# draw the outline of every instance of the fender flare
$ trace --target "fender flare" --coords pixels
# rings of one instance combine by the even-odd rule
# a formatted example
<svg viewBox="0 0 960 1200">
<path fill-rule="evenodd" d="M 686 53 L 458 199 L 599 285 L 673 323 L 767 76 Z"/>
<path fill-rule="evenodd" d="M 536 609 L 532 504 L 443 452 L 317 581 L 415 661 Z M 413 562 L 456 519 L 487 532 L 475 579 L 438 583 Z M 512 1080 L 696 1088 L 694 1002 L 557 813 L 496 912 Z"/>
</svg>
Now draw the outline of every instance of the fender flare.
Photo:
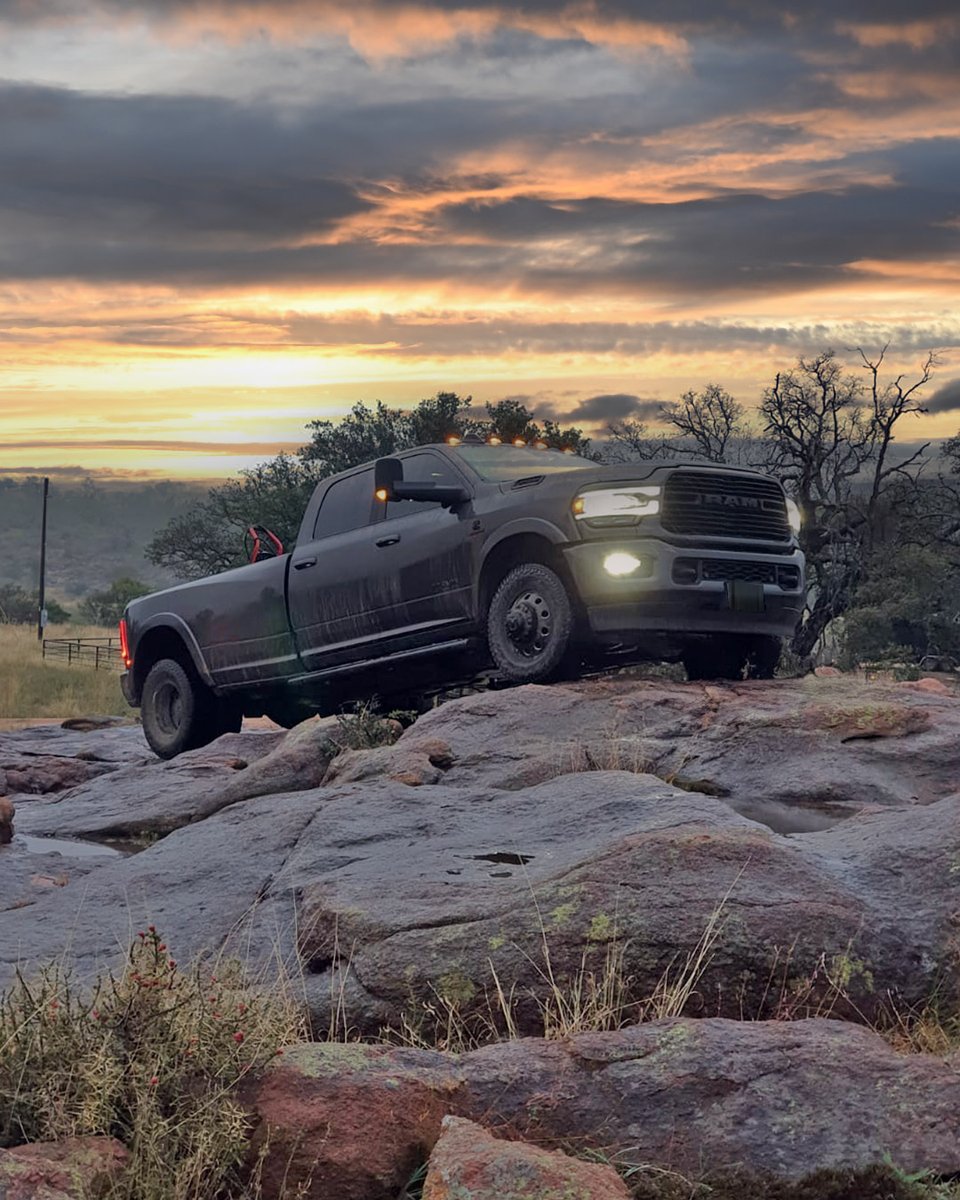
<svg viewBox="0 0 960 1200">
<path fill-rule="evenodd" d="M 166 628 L 178 635 L 186 647 L 193 665 L 200 679 L 209 687 L 214 688 L 213 679 L 203 657 L 201 650 L 193 632 L 183 618 L 172 612 L 162 612 L 153 615 L 146 619 L 136 632 L 136 641 L 133 647 L 133 655 L 134 669 L 136 673 L 137 653 L 145 635 L 155 628 Z M 142 678 L 136 692 L 139 701 L 142 684 Z"/>
<path fill-rule="evenodd" d="M 480 586 L 484 568 L 491 553 L 506 540 L 518 535 L 532 534 L 541 537 L 552 545 L 557 546 L 568 544 L 569 539 L 558 526 L 542 518 L 528 517 L 510 521 L 499 528 L 484 545 L 477 572 L 473 598 L 475 611 L 479 612 Z"/>
</svg>

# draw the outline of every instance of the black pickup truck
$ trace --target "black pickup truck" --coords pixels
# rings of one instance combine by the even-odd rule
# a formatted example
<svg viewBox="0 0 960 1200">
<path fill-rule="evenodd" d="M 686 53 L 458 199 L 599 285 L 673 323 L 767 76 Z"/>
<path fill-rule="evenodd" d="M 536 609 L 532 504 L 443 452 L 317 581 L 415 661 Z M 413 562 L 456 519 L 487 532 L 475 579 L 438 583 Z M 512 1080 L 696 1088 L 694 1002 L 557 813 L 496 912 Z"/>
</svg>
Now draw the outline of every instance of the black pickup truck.
<svg viewBox="0 0 960 1200">
<path fill-rule="evenodd" d="M 769 677 L 802 612 L 805 562 L 797 544 L 798 515 L 778 481 L 751 470 L 674 461 L 605 465 L 542 447 L 464 439 L 461 443 L 421 446 L 320 482 L 307 507 L 294 548 L 229 571 L 140 598 L 130 604 L 121 623 L 124 695 L 140 708 L 147 740 L 165 759 L 238 728 L 243 715 L 267 715 L 287 727 L 311 714 L 337 711 L 348 702 L 373 697 L 394 707 L 432 687 L 471 679 L 484 668 L 504 682 L 539 682 L 607 657 L 682 660 L 691 678 Z"/>
</svg>

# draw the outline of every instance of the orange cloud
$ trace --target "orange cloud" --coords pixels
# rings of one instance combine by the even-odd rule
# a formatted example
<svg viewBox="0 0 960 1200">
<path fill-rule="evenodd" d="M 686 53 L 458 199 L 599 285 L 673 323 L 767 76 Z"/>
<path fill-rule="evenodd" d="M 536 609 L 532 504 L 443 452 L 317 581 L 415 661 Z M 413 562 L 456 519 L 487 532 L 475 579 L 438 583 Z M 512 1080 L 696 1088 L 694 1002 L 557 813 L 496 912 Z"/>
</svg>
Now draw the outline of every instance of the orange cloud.
<svg viewBox="0 0 960 1200">
<path fill-rule="evenodd" d="M 925 50 L 943 41 L 957 36 L 960 31 L 960 15 L 949 15 L 933 19 L 909 20 L 898 22 L 856 22 L 838 21 L 835 26 L 839 32 L 851 37 L 861 46 L 873 49 L 894 46 L 907 46 L 914 50 Z"/>
</svg>

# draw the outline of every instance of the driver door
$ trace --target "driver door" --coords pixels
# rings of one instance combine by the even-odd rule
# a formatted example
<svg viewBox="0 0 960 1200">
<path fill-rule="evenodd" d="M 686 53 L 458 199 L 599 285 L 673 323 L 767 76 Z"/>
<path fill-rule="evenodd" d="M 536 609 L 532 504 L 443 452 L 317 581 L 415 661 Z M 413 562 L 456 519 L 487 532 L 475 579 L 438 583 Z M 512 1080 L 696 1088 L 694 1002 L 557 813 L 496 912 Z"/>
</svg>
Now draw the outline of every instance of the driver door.
<svg viewBox="0 0 960 1200">
<path fill-rule="evenodd" d="M 375 645 L 382 637 L 376 615 L 384 600 L 378 575 L 373 468 L 367 468 L 331 481 L 320 503 L 311 541 L 297 545 L 292 554 L 288 583 L 289 616 L 301 662 L 309 672 L 376 655 Z"/>
<path fill-rule="evenodd" d="M 471 619 L 473 560 L 477 552 L 478 537 L 473 534 L 473 504 L 469 501 L 449 510 L 436 502 L 397 500 L 375 503 L 378 592 L 386 601 L 376 615 L 378 627 L 394 649 L 410 648 L 460 634 Z M 427 449 L 401 455 L 405 481 L 464 487 L 470 485 L 443 456 Z"/>
</svg>

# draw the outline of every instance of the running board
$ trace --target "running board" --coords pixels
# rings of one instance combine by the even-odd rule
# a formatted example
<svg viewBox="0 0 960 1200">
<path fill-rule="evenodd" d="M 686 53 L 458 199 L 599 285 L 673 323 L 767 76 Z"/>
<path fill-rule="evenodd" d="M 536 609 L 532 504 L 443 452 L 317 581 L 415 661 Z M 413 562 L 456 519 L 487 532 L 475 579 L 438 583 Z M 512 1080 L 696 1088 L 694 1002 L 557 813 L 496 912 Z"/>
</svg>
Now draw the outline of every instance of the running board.
<svg viewBox="0 0 960 1200">
<path fill-rule="evenodd" d="M 467 649 L 472 643 L 467 637 L 453 640 L 350 663 L 289 677 L 284 682 L 285 686 L 311 682 L 325 678 L 347 675 L 377 667 L 388 667 L 394 664 L 434 654 Z"/>
</svg>

